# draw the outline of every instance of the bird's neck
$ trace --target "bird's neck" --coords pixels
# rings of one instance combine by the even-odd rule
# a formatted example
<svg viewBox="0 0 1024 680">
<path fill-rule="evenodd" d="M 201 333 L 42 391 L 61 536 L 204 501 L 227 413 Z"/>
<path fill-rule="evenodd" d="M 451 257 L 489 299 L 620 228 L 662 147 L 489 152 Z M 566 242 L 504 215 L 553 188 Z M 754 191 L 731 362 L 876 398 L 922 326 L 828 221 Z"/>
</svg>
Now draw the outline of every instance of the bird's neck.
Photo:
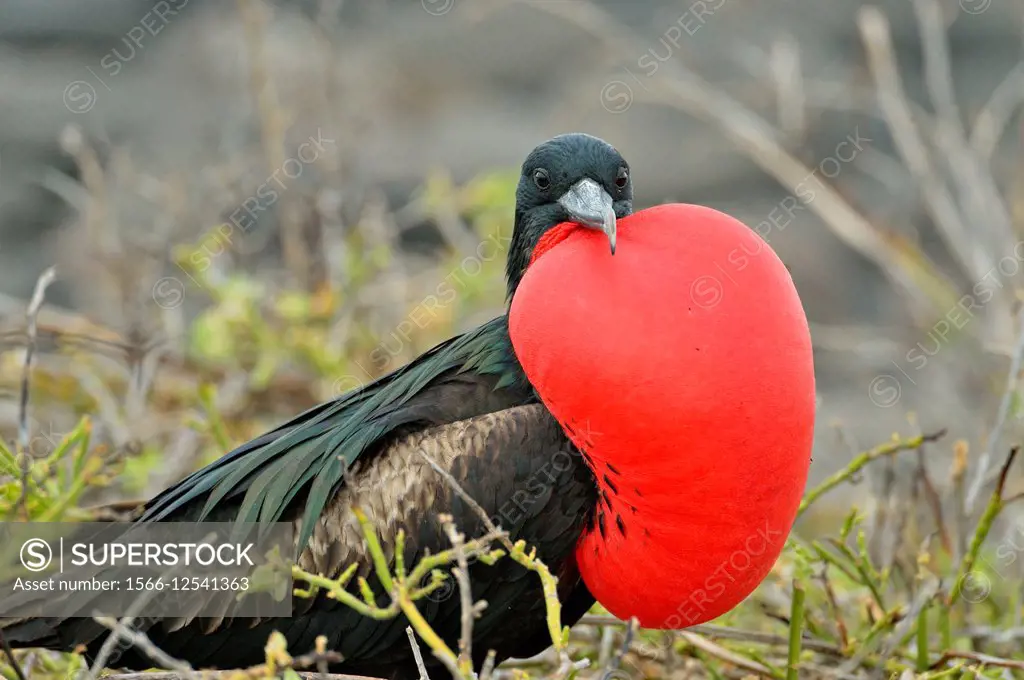
<svg viewBox="0 0 1024 680">
<path fill-rule="evenodd" d="M 545 249 L 544 244 L 549 242 L 555 234 L 559 234 L 558 240 L 577 227 L 561 221 L 559 214 L 554 208 L 545 206 L 526 212 L 516 209 L 512 240 L 509 249 L 506 268 L 507 288 L 507 300 L 510 302 L 529 265 L 536 259 L 538 253 Z"/>
<path fill-rule="evenodd" d="M 522 279 L 530 260 L 529 255 L 536 241 L 525 227 L 526 216 L 517 208 L 515 215 L 512 240 L 508 252 L 506 268 L 507 292 L 506 301 L 510 303 L 518 286 Z"/>
</svg>

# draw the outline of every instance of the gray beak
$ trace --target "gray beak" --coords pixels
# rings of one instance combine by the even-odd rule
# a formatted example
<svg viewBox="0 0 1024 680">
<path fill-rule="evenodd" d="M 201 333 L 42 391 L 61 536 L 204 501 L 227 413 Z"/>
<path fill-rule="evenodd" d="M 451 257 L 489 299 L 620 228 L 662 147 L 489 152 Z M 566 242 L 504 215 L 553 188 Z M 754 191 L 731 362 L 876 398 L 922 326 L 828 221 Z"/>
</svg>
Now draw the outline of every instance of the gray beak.
<svg viewBox="0 0 1024 680">
<path fill-rule="evenodd" d="M 595 181 L 589 178 L 584 178 L 572 186 L 557 202 L 567 210 L 571 221 L 587 227 L 600 230 L 605 233 L 609 241 L 612 255 L 614 255 L 616 246 L 616 217 L 611 196 Z"/>
</svg>

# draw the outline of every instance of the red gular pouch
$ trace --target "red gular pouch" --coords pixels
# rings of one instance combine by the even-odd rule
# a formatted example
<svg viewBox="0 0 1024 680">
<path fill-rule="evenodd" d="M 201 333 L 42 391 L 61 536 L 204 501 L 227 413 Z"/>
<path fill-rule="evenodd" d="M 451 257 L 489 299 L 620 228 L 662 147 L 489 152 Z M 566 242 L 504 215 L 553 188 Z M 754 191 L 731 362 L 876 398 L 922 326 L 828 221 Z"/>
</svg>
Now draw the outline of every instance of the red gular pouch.
<svg viewBox="0 0 1024 680">
<path fill-rule="evenodd" d="M 573 224 L 560 224 L 544 236 L 512 301 L 509 332 L 519 361 L 544 402 L 586 457 L 602 493 L 592 523 L 577 545 L 576 559 L 587 586 L 602 605 L 622 619 L 634 616 L 647 628 L 682 628 L 718 617 L 745 599 L 770 572 L 792 527 L 808 474 L 815 416 L 815 388 L 811 341 L 806 318 L 788 270 L 766 242 L 738 220 L 707 207 L 672 203 L 644 210 L 618 221 L 618 246 L 612 256 L 605 234 Z"/>
</svg>

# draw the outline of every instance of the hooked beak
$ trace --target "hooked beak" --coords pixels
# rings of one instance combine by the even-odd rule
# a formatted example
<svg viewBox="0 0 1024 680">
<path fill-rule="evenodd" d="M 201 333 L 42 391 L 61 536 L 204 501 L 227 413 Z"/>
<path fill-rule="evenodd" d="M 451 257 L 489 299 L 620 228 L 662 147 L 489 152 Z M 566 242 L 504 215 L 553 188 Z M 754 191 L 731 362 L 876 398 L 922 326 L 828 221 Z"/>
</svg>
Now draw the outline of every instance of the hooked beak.
<svg viewBox="0 0 1024 680">
<path fill-rule="evenodd" d="M 586 227 L 601 230 L 609 240 L 611 252 L 614 256 L 616 245 L 616 217 L 611 196 L 595 181 L 589 178 L 584 178 L 572 186 L 557 202 L 567 210 L 571 221 Z"/>
</svg>

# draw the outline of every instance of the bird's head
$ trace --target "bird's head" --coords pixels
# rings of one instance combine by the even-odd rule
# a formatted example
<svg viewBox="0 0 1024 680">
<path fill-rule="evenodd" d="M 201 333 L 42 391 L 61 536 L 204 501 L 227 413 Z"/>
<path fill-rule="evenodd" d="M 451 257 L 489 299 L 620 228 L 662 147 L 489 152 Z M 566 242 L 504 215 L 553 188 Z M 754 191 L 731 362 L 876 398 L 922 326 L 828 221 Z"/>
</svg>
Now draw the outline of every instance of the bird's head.
<svg viewBox="0 0 1024 680">
<path fill-rule="evenodd" d="M 566 231 L 581 227 L 601 231 L 607 236 L 611 254 L 615 253 L 617 220 L 632 213 L 633 188 L 628 163 L 614 147 L 599 138 L 581 133 L 571 133 L 554 137 L 535 148 L 524 160 L 516 194 L 515 226 L 508 261 L 509 298 L 514 291 L 542 238 L 559 225 Z"/>
</svg>

